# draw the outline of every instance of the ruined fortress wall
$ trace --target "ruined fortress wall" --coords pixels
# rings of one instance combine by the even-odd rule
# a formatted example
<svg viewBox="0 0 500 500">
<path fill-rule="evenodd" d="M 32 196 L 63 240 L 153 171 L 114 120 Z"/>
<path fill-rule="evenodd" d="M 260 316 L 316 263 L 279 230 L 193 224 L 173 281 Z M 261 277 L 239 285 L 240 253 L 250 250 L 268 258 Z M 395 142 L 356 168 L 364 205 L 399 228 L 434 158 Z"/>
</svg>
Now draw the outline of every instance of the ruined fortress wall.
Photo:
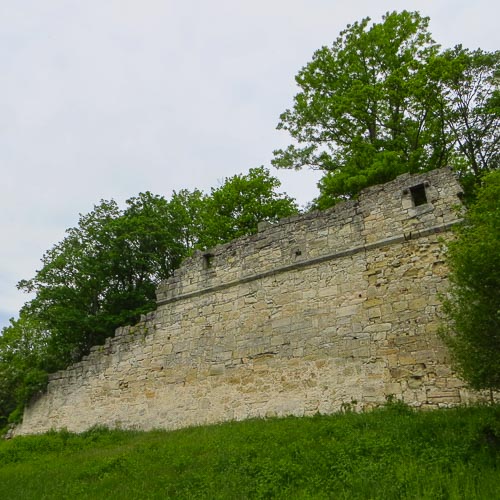
<svg viewBox="0 0 500 500">
<path fill-rule="evenodd" d="M 25 410 L 24 420 L 16 434 L 42 432 L 52 428 L 82 431 L 94 425 L 150 428 L 171 428 L 236 419 L 281 415 L 308 415 L 334 412 L 346 405 L 362 409 L 383 403 L 390 394 L 418 407 L 446 406 L 466 401 L 471 397 L 449 368 L 446 350 L 438 339 L 439 293 L 445 292 L 447 271 L 443 258 L 443 241 L 450 237 L 449 228 L 457 222 L 460 187 L 449 169 L 414 176 L 402 175 L 393 182 L 364 190 L 358 200 L 339 205 L 330 210 L 293 217 L 274 225 L 262 225 L 256 235 L 239 239 L 188 259 L 157 291 L 158 308 L 136 326 L 120 328 L 103 346 L 96 346 L 84 360 L 51 376 L 47 392 Z"/>
</svg>

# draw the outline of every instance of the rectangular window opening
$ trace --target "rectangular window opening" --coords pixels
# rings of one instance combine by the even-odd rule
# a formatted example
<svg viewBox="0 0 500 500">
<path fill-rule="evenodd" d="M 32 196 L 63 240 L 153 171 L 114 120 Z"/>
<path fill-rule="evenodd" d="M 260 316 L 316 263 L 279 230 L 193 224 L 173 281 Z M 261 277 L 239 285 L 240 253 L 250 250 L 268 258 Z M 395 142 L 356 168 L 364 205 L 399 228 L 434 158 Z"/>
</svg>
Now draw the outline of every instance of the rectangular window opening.
<svg viewBox="0 0 500 500">
<path fill-rule="evenodd" d="M 415 207 L 423 205 L 428 203 L 427 198 L 426 192 L 424 184 L 419 184 L 419 185 L 412 187 L 410 187 L 410 191 L 413 203 Z"/>
<path fill-rule="evenodd" d="M 213 264 L 214 255 L 210 253 L 207 253 L 203 255 L 203 269 L 208 269 L 212 268 Z"/>
</svg>

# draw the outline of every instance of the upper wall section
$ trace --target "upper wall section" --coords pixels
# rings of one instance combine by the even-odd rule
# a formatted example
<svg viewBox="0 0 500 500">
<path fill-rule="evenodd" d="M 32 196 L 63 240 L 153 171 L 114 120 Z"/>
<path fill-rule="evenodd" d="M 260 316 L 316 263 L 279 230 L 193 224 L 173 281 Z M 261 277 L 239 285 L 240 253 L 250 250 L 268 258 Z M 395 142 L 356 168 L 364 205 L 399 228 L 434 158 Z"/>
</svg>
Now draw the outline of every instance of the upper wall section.
<svg viewBox="0 0 500 500">
<path fill-rule="evenodd" d="M 229 287 L 236 283 L 255 279 L 363 250 L 411 239 L 417 236 L 445 230 L 458 219 L 459 215 L 454 208 L 460 204 L 461 187 L 451 169 L 447 168 L 416 175 L 405 174 L 386 184 L 371 187 L 362 191 L 357 201 L 348 201 L 321 212 L 313 212 L 284 219 L 275 224 L 261 224 L 257 234 L 239 239 L 203 252 L 198 251 L 175 271 L 174 275 L 160 285 L 157 291 L 157 300 L 160 305 L 206 292 Z"/>
</svg>

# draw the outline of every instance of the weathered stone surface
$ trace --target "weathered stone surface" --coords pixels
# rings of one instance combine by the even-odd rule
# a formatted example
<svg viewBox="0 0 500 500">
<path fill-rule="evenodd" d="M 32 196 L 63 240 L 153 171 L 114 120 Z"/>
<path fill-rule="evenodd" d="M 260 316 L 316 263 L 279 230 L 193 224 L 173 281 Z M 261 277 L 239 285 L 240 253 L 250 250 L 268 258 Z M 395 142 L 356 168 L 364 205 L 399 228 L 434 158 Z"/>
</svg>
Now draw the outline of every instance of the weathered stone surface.
<svg viewBox="0 0 500 500">
<path fill-rule="evenodd" d="M 47 392 L 25 409 L 24 423 L 15 430 L 17 434 L 42 432 L 52 428 L 82 431 L 94 425 L 143 428 L 171 428 L 236 419 L 282 415 L 308 415 L 338 411 L 347 404 L 356 409 L 373 407 L 392 395 L 418 407 L 437 407 L 472 401 L 477 396 L 468 392 L 448 367 L 446 352 L 436 333 L 439 320 L 439 294 L 447 288 L 442 242 L 450 237 L 449 229 L 457 220 L 456 206 L 460 187 L 449 169 L 414 176 L 404 175 L 390 183 L 365 190 L 356 202 L 351 201 L 324 212 L 307 214 L 286 219 L 275 225 L 260 225 L 260 233 L 211 249 L 211 265 L 208 270 L 202 252 L 195 255 L 158 288 L 158 308 L 135 326 L 120 328 L 104 346 L 93 348 L 85 360 L 51 376 Z M 424 183 L 429 203 L 415 207 L 410 188 Z"/>
</svg>

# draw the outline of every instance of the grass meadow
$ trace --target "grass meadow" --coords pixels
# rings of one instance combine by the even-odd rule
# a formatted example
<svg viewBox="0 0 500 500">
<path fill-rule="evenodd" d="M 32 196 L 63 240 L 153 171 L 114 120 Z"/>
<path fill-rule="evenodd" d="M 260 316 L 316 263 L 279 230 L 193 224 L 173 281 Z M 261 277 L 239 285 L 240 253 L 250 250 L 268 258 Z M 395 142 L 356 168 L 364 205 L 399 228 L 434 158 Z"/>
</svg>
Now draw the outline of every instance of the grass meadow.
<svg viewBox="0 0 500 500">
<path fill-rule="evenodd" d="M 64 431 L 0 441 L 0 499 L 10 499 L 239 499 L 500 499 L 500 406 L 483 406 L 416 412 L 399 403 L 393 403 L 369 413 L 348 412 L 329 416 L 254 420 L 171 431 L 142 432 L 94 428 L 79 435 Z"/>
</svg>

